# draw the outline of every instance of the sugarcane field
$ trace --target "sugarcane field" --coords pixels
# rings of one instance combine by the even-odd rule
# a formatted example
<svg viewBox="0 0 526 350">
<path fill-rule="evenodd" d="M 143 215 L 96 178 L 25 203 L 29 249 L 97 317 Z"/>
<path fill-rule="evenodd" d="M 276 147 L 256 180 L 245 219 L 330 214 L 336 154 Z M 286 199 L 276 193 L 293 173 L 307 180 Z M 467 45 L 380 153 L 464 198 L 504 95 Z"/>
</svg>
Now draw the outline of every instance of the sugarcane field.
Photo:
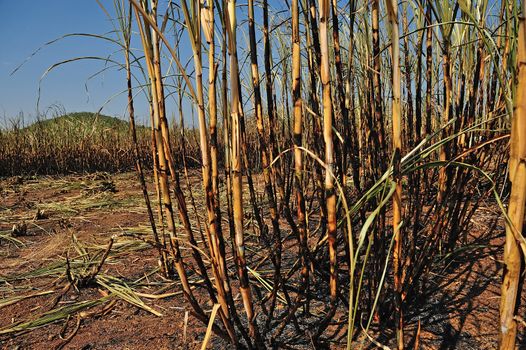
<svg viewBox="0 0 526 350">
<path fill-rule="evenodd" d="M 0 349 L 258 349 L 474 349 L 526 350 L 526 228 L 524 224 L 526 200 L 526 0 L 136 0 L 22 1 L 0 1 L 0 40 L 5 46 L 0 58 Z"/>
</svg>

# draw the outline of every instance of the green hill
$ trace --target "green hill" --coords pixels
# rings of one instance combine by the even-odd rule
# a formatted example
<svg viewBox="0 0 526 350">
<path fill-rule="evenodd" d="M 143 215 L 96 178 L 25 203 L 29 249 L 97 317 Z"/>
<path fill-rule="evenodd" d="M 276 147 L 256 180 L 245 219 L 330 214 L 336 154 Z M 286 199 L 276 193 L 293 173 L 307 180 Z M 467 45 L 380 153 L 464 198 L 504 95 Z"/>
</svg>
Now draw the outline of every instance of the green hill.
<svg viewBox="0 0 526 350">
<path fill-rule="evenodd" d="M 105 115 L 86 112 L 76 112 L 48 119 L 40 120 L 24 128 L 28 131 L 33 132 L 40 130 L 52 131 L 53 130 L 70 130 L 94 132 L 108 131 L 121 132 L 128 132 L 129 124 L 127 121 L 118 118 Z"/>
</svg>

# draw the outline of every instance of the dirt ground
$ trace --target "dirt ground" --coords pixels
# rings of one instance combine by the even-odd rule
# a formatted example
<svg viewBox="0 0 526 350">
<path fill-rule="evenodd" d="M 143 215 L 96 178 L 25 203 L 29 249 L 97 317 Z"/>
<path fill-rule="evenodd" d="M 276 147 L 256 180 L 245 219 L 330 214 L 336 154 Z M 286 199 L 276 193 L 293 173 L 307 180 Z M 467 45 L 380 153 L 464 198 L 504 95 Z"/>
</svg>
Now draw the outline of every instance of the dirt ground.
<svg viewBox="0 0 526 350">
<path fill-rule="evenodd" d="M 5 349 L 188 349 L 200 348 L 207 328 L 192 316 L 177 281 L 165 280 L 157 272 L 157 251 L 143 241 L 150 239 L 146 212 L 141 192 L 134 173 L 113 175 L 94 175 L 59 177 L 15 178 L 0 180 L 0 348 Z M 502 264 L 503 225 L 494 219 L 500 215 L 494 205 L 487 202 L 473 219 L 473 235 L 466 237 L 467 247 L 457 254 L 442 273 L 436 273 L 432 284 L 419 304 L 411 307 L 412 312 L 406 315 L 408 339 L 413 338 L 419 322 L 421 328 L 420 349 L 493 349 L 497 347 L 499 298 Z M 85 275 L 97 267 L 113 236 L 113 245 L 95 283 L 64 291 L 68 274 Z M 525 329 L 523 323 L 519 327 L 519 345 L 526 349 Z M 226 344 L 213 336 L 211 348 L 226 348 Z M 113 299 L 108 297 L 109 292 L 120 293 L 124 297 Z M 55 317 L 54 321 L 42 326 L 34 320 L 48 320 Z M 380 339 L 393 337 L 387 331 L 380 331 Z M 330 348 L 344 348 L 344 339 Z M 18 237 L 12 237 L 13 225 L 17 225 Z M 526 295 L 522 294 L 522 305 L 526 304 Z M 313 348 L 307 344 L 300 348 Z"/>
</svg>

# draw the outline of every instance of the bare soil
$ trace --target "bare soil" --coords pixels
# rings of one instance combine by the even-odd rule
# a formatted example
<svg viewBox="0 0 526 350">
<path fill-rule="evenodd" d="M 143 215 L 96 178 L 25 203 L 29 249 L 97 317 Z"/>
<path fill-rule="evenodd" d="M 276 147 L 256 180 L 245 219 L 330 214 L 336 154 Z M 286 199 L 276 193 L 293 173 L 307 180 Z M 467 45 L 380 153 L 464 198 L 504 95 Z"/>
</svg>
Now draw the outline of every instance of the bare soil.
<svg viewBox="0 0 526 350">
<path fill-rule="evenodd" d="M 157 272 L 157 251 L 136 237 L 150 238 L 146 211 L 135 175 L 128 173 L 109 176 L 94 175 L 58 177 L 14 178 L 0 180 L 0 293 L 0 349 L 155 349 L 189 349 L 200 348 L 207 328 L 192 316 L 177 281 L 165 280 Z M 420 322 L 420 349 L 493 349 L 497 347 L 499 298 L 502 264 L 503 225 L 497 208 L 491 203 L 484 203 L 473 220 L 473 230 L 465 238 L 465 247 L 448 260 L 447 268 L 441 273 L 435 273 L 431 286 L 406 316 L 407 324 L 406 337 L 413 340 Z M 73 262 L 87 258 L 97 261 L 108 245 L 111 237 L 115 237 L 112 253 L 102 267 L 100 275 L 115 278 L 109 282 L 120 285 L 128 283 L 146 307 L 141 307 L 120 299 L 110 308 L 108 300 L 41 327 L 35 325 L 2 335 L 2 331 L 24 322 L 34 320 L 51 310 L 78 305 L 83 301 L 98 300 L 108 295 L 108 290 L 97 286 L 63 289 L 67 281 L 64 266 L 67 257 Z M 387 330 L 377 329 L 375 337 L 386 345 L 392 345 L 392 335 Z M 9 239 L 13 225 L 27 226 L 22 235 Z M 519 345 L 526 349 L 525 328 L 523 323 L 519 327 Z M 228 346 L 214 335 L 210 347 L 220 349 Z M 29 296 L 43 292 L 49 293 L 10 303 L 5 302 L 16 296 Z M 335 349 L 344 348 L 345 338 L 330 345 Z M 206 301 L 206 291 L 197 287 L 199 297 Z M 54 273 L 48 272 L 57 262 L 63 265 Z M 84 266 L 79 263 L 71 268 L 78 272 Z M 525 292 L 522 296 L 522 305 L 526 304 Z M 311 344 L 294 348 L 312 348 Z M 192 179 L 193 185 L 199 186 L 199 182 Z"/>
</svg>

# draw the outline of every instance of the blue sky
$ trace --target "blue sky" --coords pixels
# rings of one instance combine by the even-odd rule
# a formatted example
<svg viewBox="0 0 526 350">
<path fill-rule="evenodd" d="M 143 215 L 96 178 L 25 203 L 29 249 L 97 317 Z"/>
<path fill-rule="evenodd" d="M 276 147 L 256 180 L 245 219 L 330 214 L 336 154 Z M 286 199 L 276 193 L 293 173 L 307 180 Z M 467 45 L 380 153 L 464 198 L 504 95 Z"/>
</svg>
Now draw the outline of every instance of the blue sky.
<svg viewBox="0 0 526 350">
<path fill-rule="evenodd" d="M 4 126 L 23 112 L 25 124 L 35 121 L 37 114 L 49 117 L 53 116 L 53 105 L 61 106 L 66 112 L 87 111 L 96 111 L 104 105 L 102 113 L 114 116 L 126 116 L 127 97 L 124 93 L 105 105 L 108 98 L 123 91 L 125 87 L 125 72 L 113 68 L 92 79 L 88 78 L 105 66 L 102 61 L 79 61 L 62 65 L 48 74 L 41 80 L 42 76 L 50 66 L 67 59 L 86 56 L 106 57 L 115 52 L 117 46 L 101 40 L 90 38 L 69 37 L 43 47 L 43 45 L 66 34 L 77 33 L 106 34 L 113 29 L 112 24 L 95 0 L 20 0 L 14 1 L 0 0 L 0 41 L 2 45 L 2 52 L 0 56 L 0 126 Z M 241 2 L 239 10 L 238 35 L 240 59 L 247 63 L 242 57 L 247 54 L 246 50 L 248 46 L 246 34 L 246 2 Z M 148 122 L 148 106 L 144 97 L 140 96 L 136 99 L 135 108 L 138 121 Z M 186 34 L 181 45 L 181 61 L 187 62 L 191 53 Z M 187 126 L 192 126 L 193 114 L 189 102 L 185 100 L 183 109 Z M 168 102 L 168 119 L 178 112 L 173 102 L 176 96 L 172 95 Z M 113 1 L 101 0 L 109 12 L 113 15 Z M 271 7 L 283 9 L 284 3 L 269 0 Z M 140 49 L 140 43 L 135 32 L 132 48 Z M 208 75 L 206 67 L 207 60 L 203 59 L 204 77 Z M 256 8 L 256 18 L 262 18 L 261 8 Z M 173 64 L 171 73 L 167 71 L 168 64 L 164 64 L 164 74 L 173 74 Z M 11 74 L 22 62 L 26 62 L 15 74 Z M 28 60 L 29 56 L 41 46 L 40 51 Z M 118 53 L 115 60 L 122 62 L 124 58 Z M 37 104 L 39 83 L 41 88 L 37 112 Z M 188 69 L 194 69 L 191 62 Z"/>
<path fill-rule="evenodd" d="M 24 0 L 11 1 L 0 0 L 0 41 L 2 45 L 2 52 L 0 56 L 0 121 L 17 116 L 19 112 L 23 112 L 27 121 L 34 119 L 36 114 L 39 80 L 48 67 L 63 60 L 81 56 L 106 56 L 115 50 L 115 46 L 110 45 L 100 40 L 85 38 L 67 38 L 56 43 L 45 47 L 21 67 L 14 75 L 10 73 L 33 52 L 47 42 L 68 33 L 88 33 L 103 34 L 112 30 L 112 25 L 95 0 L 48 0 L 44 1 Z M 97 111 L 109 97 L 123 90 L 125 86 L 125 77 L 124 72 L 112 69 L 97 77 L 88 81 L 89 77 L 105 66 L 101 61 L 67 63 L 66 64 L 50 72 L 41 83 L 41 97 L 39 105 L 39 113 L 45 113 L 47 109 L 55 104 L 63 106 L 67 112 L 80 111 Z M 104 114 L 121 115 L 125 114 L 126 100 L 124 96 L 116 99 L 105 107 Z M 145 104 L 139 104 L 137 112 L 144 117 L 147 111 Z M 112 9 L 112 1 L 103 1 Z M 85 87 L 87 81 L 88 92 Z"/>
</svg>

